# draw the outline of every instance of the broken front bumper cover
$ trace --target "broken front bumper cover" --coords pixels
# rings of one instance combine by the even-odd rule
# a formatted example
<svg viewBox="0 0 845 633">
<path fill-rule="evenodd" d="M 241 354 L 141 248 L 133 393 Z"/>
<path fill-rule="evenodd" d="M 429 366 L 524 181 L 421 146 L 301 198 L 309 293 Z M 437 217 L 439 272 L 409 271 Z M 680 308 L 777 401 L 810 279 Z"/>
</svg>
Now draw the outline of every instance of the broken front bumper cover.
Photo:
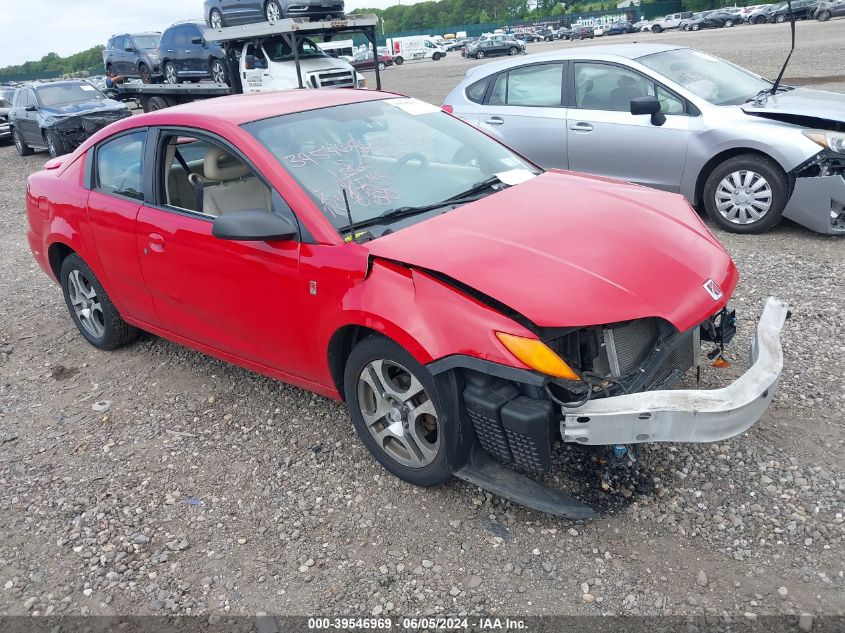
<svg viewBox="0 0 845 633">
<path fill-rule="evenodd" d="M 772 297 L 767 301 L 751 346 L 751 367 L 736 381 L 724 388 L 713 390 L 668 390 L 644 392 L 593 400 L 580 407 L 563 409 L 564 418 L 560 430 L 564 441 L 590 445 L 634 444 L 648 442 L 686 442 L 695 443 L 720 441 L 744 432 L 760 418 L 769 405 L 778 384 L 783 365 L 780 334 L 788 314 L 788 305 Z"/>
</svg>

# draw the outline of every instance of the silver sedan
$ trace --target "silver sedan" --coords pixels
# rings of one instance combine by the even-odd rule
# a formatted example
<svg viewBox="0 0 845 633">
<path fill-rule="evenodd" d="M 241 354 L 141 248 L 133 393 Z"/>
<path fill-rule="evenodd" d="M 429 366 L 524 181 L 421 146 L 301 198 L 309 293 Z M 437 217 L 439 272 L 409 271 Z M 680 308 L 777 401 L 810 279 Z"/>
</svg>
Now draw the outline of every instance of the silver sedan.
<svg viewBox="0 0 845 633">
<path fill-rule="evenodd" d="M 773 83 L 724 60 L 693 49 L 666 45 L 633 43 L 568 49 L 522 57 L 470 68 L 462 82 L 448 95 L 443 108 L 498 138 L 544 168 L 561 168 L 625 180 L 682 194 L 697 208 L 703 208 L 723 229 L 744 234 L 769 230 L 784 216 L 820 233 L 845 234 L 845 103 L 844 95 L 781 85 L 773 95 Z"/>
</svg>

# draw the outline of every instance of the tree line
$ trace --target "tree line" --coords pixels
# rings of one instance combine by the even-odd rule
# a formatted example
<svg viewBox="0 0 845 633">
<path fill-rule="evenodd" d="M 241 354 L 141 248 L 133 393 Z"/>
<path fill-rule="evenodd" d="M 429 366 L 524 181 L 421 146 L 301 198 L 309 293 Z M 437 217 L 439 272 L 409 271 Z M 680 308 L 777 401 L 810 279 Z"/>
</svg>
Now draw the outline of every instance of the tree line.
<svg viewBox="0 0 845 633">
<path fill-rule="evenodd" d="M 99 45 L 63 58 L 52 51 L 37 61 L 28 61 L 22 64 L 0 68 L 0 80 L 5 76 L 32 75 L 37 75 L 45 73 L 70 74 L 102 66 L 102 52 L 105 46 Z"/>
</svg>

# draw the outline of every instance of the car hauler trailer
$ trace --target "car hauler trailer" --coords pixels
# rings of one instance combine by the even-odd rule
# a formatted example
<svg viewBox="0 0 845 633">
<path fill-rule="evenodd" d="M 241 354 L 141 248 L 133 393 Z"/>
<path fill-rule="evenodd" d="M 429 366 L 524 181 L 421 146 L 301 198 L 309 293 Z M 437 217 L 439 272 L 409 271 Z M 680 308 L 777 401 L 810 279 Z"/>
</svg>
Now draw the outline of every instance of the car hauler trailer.
<svg viewBox="0 0 845 633">
<path fill-rule="evenodd" d="M 320 52 L 315 54 L 311 38 L 321 37 L 327 43 L 340 35 L 363 34 L 375 49 L 377 45 L 376 38 L 377 18 L 373 15 L 353 15 L 326 21 L 309 21 L 303 18 L 291 18 L 275 21 L 204 30 L 204 41 L 220 43 L 224 48 L 232 85 L 203 83 L 185 85 L 153 84 L 119 84 L 112 90 L 121 100 L 137 100 L 145 112 L 198 100 L 248 92 L 261 92 L 299 88 L 365 88 L 365 81 L 348 63 Z M 268 44 L 278 44 L 291 53 L 282 58 L 273 51 L 266 50 Z M 376 88 L 381 89 L 380 70 L 375 67 Z"/>
</svg>

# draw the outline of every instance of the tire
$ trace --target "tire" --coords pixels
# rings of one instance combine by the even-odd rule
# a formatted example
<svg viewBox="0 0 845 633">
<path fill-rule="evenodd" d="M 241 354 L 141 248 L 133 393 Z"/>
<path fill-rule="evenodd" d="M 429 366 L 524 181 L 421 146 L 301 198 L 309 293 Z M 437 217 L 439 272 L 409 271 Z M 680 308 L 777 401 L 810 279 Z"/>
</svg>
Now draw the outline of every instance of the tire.
<svg viewBox="0 0 845 633">
<path fill-rule="evenodd" d="M 434 61 L 438 61 L 441 57 L 440 53 L 438 52 L 436 52 L 432 54 L 432 60 Z"/>
<path fill-rule="evenodd" d="M 754 154 L 743 154 L 728 159 L 716 167 L 708 176 L 703 191 L 704 206 L 709 216 L 722 228 L 730 232 L 748 234 L 761 233 L 769 230 L 778 224 L 789 195 L 787 176 L 778 164 L 770 158 Z M 721 202 L 730 205 L 732 198 L 732 190 L 737 194 L 740 205 L 739 211 L 735 206 L 728 206 L 720 211 L 717 205 Z M 742 196 L 755 192 L 760 206 L 755 205 L 754 200 Z M 768 205 L 758 219 L 754 219 L 753 215 L 758 214 L 768 200 Z M 741 210 L 751 208 L 755 213 Z M 759 177 L 764 181 L 764 185 L 760 185 Z M 754 174 L 750 178 L 745 174 Z"/>
<path fill-rule="evenodd" d="M 690 29 L 693 31 L 697 31 L 700 29 L 700 25 L 696 24 L 695 24 L 690 27 Z"/>
<path fill-rule="evenodd" d="M 12 134 L 13 140 L 17 153 L 21 156 L 27 156 L 32 155 L 34 151 L 26 142 L 23 138 L 20 132 L 17 128 L 13 128 Z"/>
<path fill-rule="evenodd" d="M 268 0 L 265 5 L 264 12 L 265 18 L 267 22 L 277 21 L 285 17 L 284 12 L 280 3 L 278 0 Z"/>
<path fill-rule="evenodd" d="M 160 96 L 151 96 L 148 101 L 144 112 L 151 112 L 155 111 L 169 107 L 169 104 L 165 98 Z"/>
<path fill-rule="evenodd" d="M 99 281 L 82 258 L 74 253 L 64 259 L 61 267 L 60 280 L 66 304 L 73 321 L 84 338 L 95 347 L 102 350 L 112 350 L 134 341 L 139 336 L 139 330 L 125 322 L 108 296 Z"/>
<path fill-rule="evenodd" d="M 784 23 L 786 18 L 785 17 L 784 15 L 777 15 L 775 19 L 775 22 L 781 24 L 779 23 Z"/>
<path fill-rule="evenodd" d="M 509 56 L 514 56 L 518 53 L 518 49 L 514 47 L 510 47 L 508 51 Z"/>
<path fill-rule="evenodd" d="M 663 29 L 658 25 L 654 25 L 651 30 L 652 32 L 657 34 L 661 33 Z"/>
<path fill-rule="evenodd" d="M 45 134 L 45 138 L 48 151 L 51 157 L 55 158 L 63 155 L 69 153 L 69 149 L 66 145 L 63 138 L 53 130 L 48 130 Z"/>
<path fill-rule="evenodd" d="M 150 70 L 147 64 L 141 63 L 138 68 L 140 80 L 145 84 L 150 84 L 155 83 Z"/>
<path fill-rule="evenodd" d="M 730 28 L 734 26 L 734 22 L 731 20 L 727 20 L 725 23 L 725 27 Z"/>
<path fill-rule="evenodd" d="M 762 24 L 766 22 L 766 18 L 762 16 L 758 16 L 753 19 L 752 23 L 757 25 Z"/>
<path fill-rule="evenodd" d="M 483 59 L 485 56 L 484 52 L 480 51 L 478 51 L 475 56 L 477 60 L 478 59 Z"/>
<path fill-rule="evenodd" d="M 820 22 L 825 22 L 829 20 L 832 14 L 828 11 L 823 11 L 818 14 L 817 19 Z"/>
<path fill-rule="evenodd" d="M 230 80 L 227 66 L 221 59 L 213 59 L 209 65 L 209 75 L 211 79 L 217 83 L 222 83 L 230 86 Z"/>
<path fill-rule="evenodd" d="M 384 71 L 386 68 L 386 66 L 384 62 L 380 62 L 379 61 L 378 66 L 379 71 Z"/>
<path fill-rule="evenodd" d="M 221 12 L 217 9 L 212 9 L 209 14 L 208 25 L 210 28 L 215 29 L 222 28 L 226 26 L 225 20 Z"/>
<path fill-rule="evenodd" d="M 394 58 L 394 62 L 397 66 L 401 66 L 404 62 L 404 61 L 403 57 L 399 56 Z"/>
<path fill-rule="evenodd" d="M 439 485 L 450 479 L 453 471 L 447 456 L 460 430 L 450 428 L 458 418 L 450 415 L 454 405 L 452 396 L 438 392 L 435 380 L 425 367 L 418 363 L 407 351 L 390 339 L 381 335 L 373 335 L 359 342 L 349 355 L 344 372 L 344 395 L 356 433 L 375 459 L 392 474 L 414 485 L 421 486 Z M 379 419 L 374 414 L 367 424 L 364 416 L 380 410 L 385 411 Z M 424 407 L 426 411 L 412 420 L 408 416 Z M 402 396 L 414 394 L 407 400 Z"/>
<path fill-rule="evenodd" d="M 179 78 L 177 68 L 170 62 L 166 62 L 163 67 L 164 75 L 164 82 L 172 85 L 181 84 L 182 80 Z"/>
</svg>

